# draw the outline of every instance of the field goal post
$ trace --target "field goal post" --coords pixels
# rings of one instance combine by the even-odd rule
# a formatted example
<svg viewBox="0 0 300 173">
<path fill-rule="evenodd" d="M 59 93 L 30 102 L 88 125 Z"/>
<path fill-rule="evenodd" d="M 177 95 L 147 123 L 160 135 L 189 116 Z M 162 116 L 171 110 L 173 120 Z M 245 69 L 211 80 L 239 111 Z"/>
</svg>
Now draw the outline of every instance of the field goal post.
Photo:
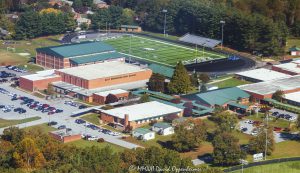
<svg viewBox="0 0 300 173">
<path fill-rule="evenodd" d="M 15 48 L 11 47 L 7 47 L 7 51 L 15 52 Z"/>
</svg>

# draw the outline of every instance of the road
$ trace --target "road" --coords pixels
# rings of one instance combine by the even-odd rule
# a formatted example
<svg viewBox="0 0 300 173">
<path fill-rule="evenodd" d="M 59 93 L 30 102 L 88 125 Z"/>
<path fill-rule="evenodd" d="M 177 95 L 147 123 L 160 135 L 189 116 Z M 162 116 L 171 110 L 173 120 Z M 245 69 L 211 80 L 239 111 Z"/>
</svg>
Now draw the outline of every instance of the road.
<svg viewBox="0 0 300 173">
<path fill-rule="evenodd" d="M 67 127 L 72 129 L 73 133 L 88 134 L 102 138 L 106 141 L 129 149 L 136 148 L 141 146 L 131 143 L 125 141 L 121 139 L 121 136 L 115 136 L 107 135 L 102 133 L 85 127 L 84 125 L 76 124 L 75 121 L 76 118 L 70 116 L 75 112 L 79 112 L 79 108 L 64 104 L 65 100 L 69 100 L 70 99 L 47 100 L 42 99 L 29 94 L 20 90 L 10 87 L 10 83 L 5 83 L 0 85 L 0 87 L 5 89 L 10 92 L 14 93 L 21 96 L 25 96 L 31 98 L 44 104 L 48 104 L 57 108 L 64 110 L 63 113 L 60 113 L 51 115 L 30 109 L 26 106 L 20 106 L 21 101 L 19 100 L 15 101 L 11 101 L 11 97 L 5 94 L 0 94 L 1 99 L 0 104 L 7 105 L 14 105 L 14 107 L 21 107 L 26 109 L 28 111 L 24 114 L 19 114 L 14 112 L 2 113 L 0 114 L 0 118 L 7 119 L 22 119 L 37 116 L 41 118 L 41 119 L 21 124 L 15 125 L 16 127 L 23 128 L 37 125 L 47 123 L 51 121 L 56 121 L 58 124 L 54 127 L 58 127 L 60 125 L 66 125 Z M 2 134 L 5 128 L 0 128 L 0 134 Z"/>
</svg>

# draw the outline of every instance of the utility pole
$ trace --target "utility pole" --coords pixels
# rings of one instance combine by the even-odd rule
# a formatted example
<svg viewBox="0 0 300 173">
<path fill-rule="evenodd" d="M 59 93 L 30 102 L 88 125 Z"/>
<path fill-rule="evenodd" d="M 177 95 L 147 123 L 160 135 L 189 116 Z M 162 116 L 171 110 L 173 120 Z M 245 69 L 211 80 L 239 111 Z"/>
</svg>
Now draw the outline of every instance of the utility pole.
<svg viewBox="0 0 300 173">
<path fill-rule="evenodd" d="M 225 22 L 226 21 L 222 20 L 220 22 L 222 29 L 221 33 L 222 31 L 222 35 L 221 38 L 222 36 L 221 41 L 221 50 L 223 50 L 223 46 L 224 32 L 224 28 Z"/>
<path fill-rule="evenodd" d="M 130 41 L 129 54 L 130 55 L 129 58 L 129 63 L 131 63 L 131 57 L 132 43 L 132 34 L 130 34 Z"/>
<path fill-rule="evenodd" d="M 161 11 L 164 13 L 164 37 L 166 37 L 166 18 L 167 10 L 165 9 Z"/>
<path fill-rule="evenodd" d="M 265 131 L 266 135 L 265 138 L 266 136 L 265 147 L 265 160 L 267 160 L 267 153 L 268 141 L 267 136 L 268 138 L 268 122 L 269 116 L 268 118 L 269 112 L 268 108 L 265 109 L 267 109 L 266 114 L 266 126 Z"/>
</svg>

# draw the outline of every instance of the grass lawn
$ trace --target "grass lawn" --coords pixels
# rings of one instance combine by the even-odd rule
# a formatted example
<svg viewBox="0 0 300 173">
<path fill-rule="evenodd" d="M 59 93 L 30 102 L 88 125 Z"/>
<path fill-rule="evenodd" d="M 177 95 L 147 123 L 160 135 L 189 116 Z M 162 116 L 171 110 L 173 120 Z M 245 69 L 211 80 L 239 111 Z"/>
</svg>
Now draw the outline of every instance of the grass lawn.
<svg viewBox="0 0 300 173">
<path fill-rule="evenodd" d="M 123 140 L 134 143 L 140 145 L 144 147 L 149 147 L 154 146 L 159 147 L 161 148 L 164 143 L 171 140 L 172 136 L 172 135 L 163 136 L 161 135 L 155 134 L 155 139 L 147 141 L 142 141 L 135 138 L 131 136 L 126 138 L 127 139 L 123 139 Z"/>
<path fill-rule="evenodd" d="M 285 142 L 276 143 L 275 145 L 275 149 L 271 156 L 268 157 L 268 159 L 281 158 L 289 157 L 293 157 L 300 156 L 300 142 L 298 141 L 283 141 Z"/>
<path fill-rule="evenodd" d="M 19 120 L 10 120 L 0 119 L 0 128 L 11 126 L 24 123 L 37 120 L 41 118 L 39 117 L 30 117 L 32 118 L 28 118 Z"/>
<path fill-rule="evenodd" d="M 33 64 L 25 63 L 27 64 L 22 64 L 17 66 L 24 69 L 26 69 L 27 71 L 34 72 L 40 71 L 44 70 L 44 68 L 40 66 Z"/>
<path fill-rule="evenodd" d="M 209 154 L 213 152 L 213 148 L 212 143 L 208 142 L 203 142 L 200 146 L 199 148 L 194 151 L 187 152 L 181 153 L 180 154 L 180 155 L 185 158 L 195 159 L 199 156 L 206 155 L 204 154 Z"/>
<path fill-rule="evenodd" d="M 244 173 L 296 173 L 300 172 L 300 161 L 290 161 L 292 162 L 287 162 L 272 164 L 265 165 L 261 166 L 257 166 L 245 169 L 244 168 Z M 233 173 L 240 173 L 241 171 L 242 170 L 240 170 L 232 172 Z"/>
<path fill-rule="evenodd" d="M 100 143 L 96 141 L 89 141 L 81 139 L 81 140 L 70 142 L 63 145 L 71 145 L 82 148 L 90 147 L 94 146 L 102 148 L 105 148 L 107 146 L 111 147 L 113 151 L 118 152 L 120 152 L 126 149 L 124 148 L 107 142 Z"/>
<path fill-rule="evenodd" d="M 220 88 L 233 87 L 246 84 L 250 84 L 250 82 L 241 80 L 235 78 L 232 78 L 222 81 L 214 83 L 211 84 L 214 85 L 215 85 L 219 87 Z"/>
<path fill-rule="evenodd" d="M 30 40 L 27 40 L 13 41 L 13 43 L 6 44 L 2 44 L 6 41 L 0 41 L 0 49 L 2 49 L 6 50 L 8 46 L 9 47 L 13 47 L 16 49 L 16 53 L 29 53 L 31 57 L 35 57 L 35 53 L 36 53 L 35 49 L 37 48 L 49 46 L 59 45 L 59 38 L 63 35 L 54 35 L 56 36 L 41 37 Z"/>
<path fill-rule="evenodd" d="M 207 60 L 207 58 L 214 59 L 225 58 L 225 56 L 217 53 L 206 51 L 202 54 L 202 50 L 195 51 L 195 49 L 187 47 L 181 45 L 177 45 L 172 43 L 158 40 L 150 38 L 137 36 L 123 36 L 123 37 L 112 39 L 110 39 L 103 41 L 115 47 L 117 51 L 122 52 L 120 53 L 130 54 L 134 56 L 134 58 L 140 59 L 151 62 L 154 62 L 169 66 L 175 66 L 179 60 L 185 61 L 189 60 L 193 60 L 197 58 L 204 60 Z M 131 47 L 131 52 L 130 50 Z"/>
<path fill-rule="evenodd" d="M 36 130 L 40 130 L 41 132 L 46 133 L 57 130 L 56 128 L 49 126 L 45 123 L 46 124 L 42 124 L 33 126 L 31 126 L 23 129 L 26 131 Z"/>
<path fill-rule="evenodd" d="M 8 52 L 5 50 L 1 50 L 0 48 L 0 65 L 14 65 L 26 63 L 28 61 L 28 57 L 24 57 L 14 53 Z"/>
<path fill-rule="evenodd" d="M 88 113 L 88 114 L 81 116 L 81 119 L 87 120 L 86 121 L 96 125 L 100 125 L 99 120 L 99 114 L 92 113 Z"/>
</svg>

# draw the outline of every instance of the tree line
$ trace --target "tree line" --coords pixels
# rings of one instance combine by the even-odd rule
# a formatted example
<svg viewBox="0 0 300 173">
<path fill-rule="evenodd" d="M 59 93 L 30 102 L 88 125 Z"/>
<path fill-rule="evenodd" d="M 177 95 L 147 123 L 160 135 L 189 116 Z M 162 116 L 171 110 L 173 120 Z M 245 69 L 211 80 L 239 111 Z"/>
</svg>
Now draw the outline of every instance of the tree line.
<svg viewBox="0 0 300 173">
<path fill-rule="evenodd" d="M 33 172 L 37 173 L 48 172 L 70 172 L 74 173 L 85 172 L 112 172 L 116 173 L 129 172 L 149 172 L 145 169 L 138 170 L 133 168 L 145 166 L 157 166 L 162 169 L 174 167 L 179 168 L 194 168 L 190 160 L 181 158 L 176 151 L 154 147 L 143 149 L 139 148 L 135 150 L 124 149 L 122 152 L 114 152 L 110 147 L 102 148 L 95 146 L 91 147 L 79 148 L 72 145 L 66 145 L 60 143 L 41 131 L 41 129 L 36 128 L 33 130 L 27 131 L 21 130 L 15 127 L 11 127 L 4 130 L 0 140 L 0 172 L 21 172 Z M 221 172 L 220 170 L 212 168 L 201 168 L 205 172 Z M 151 172 L 156 172 L 154 168 Z"/>
</svg>

